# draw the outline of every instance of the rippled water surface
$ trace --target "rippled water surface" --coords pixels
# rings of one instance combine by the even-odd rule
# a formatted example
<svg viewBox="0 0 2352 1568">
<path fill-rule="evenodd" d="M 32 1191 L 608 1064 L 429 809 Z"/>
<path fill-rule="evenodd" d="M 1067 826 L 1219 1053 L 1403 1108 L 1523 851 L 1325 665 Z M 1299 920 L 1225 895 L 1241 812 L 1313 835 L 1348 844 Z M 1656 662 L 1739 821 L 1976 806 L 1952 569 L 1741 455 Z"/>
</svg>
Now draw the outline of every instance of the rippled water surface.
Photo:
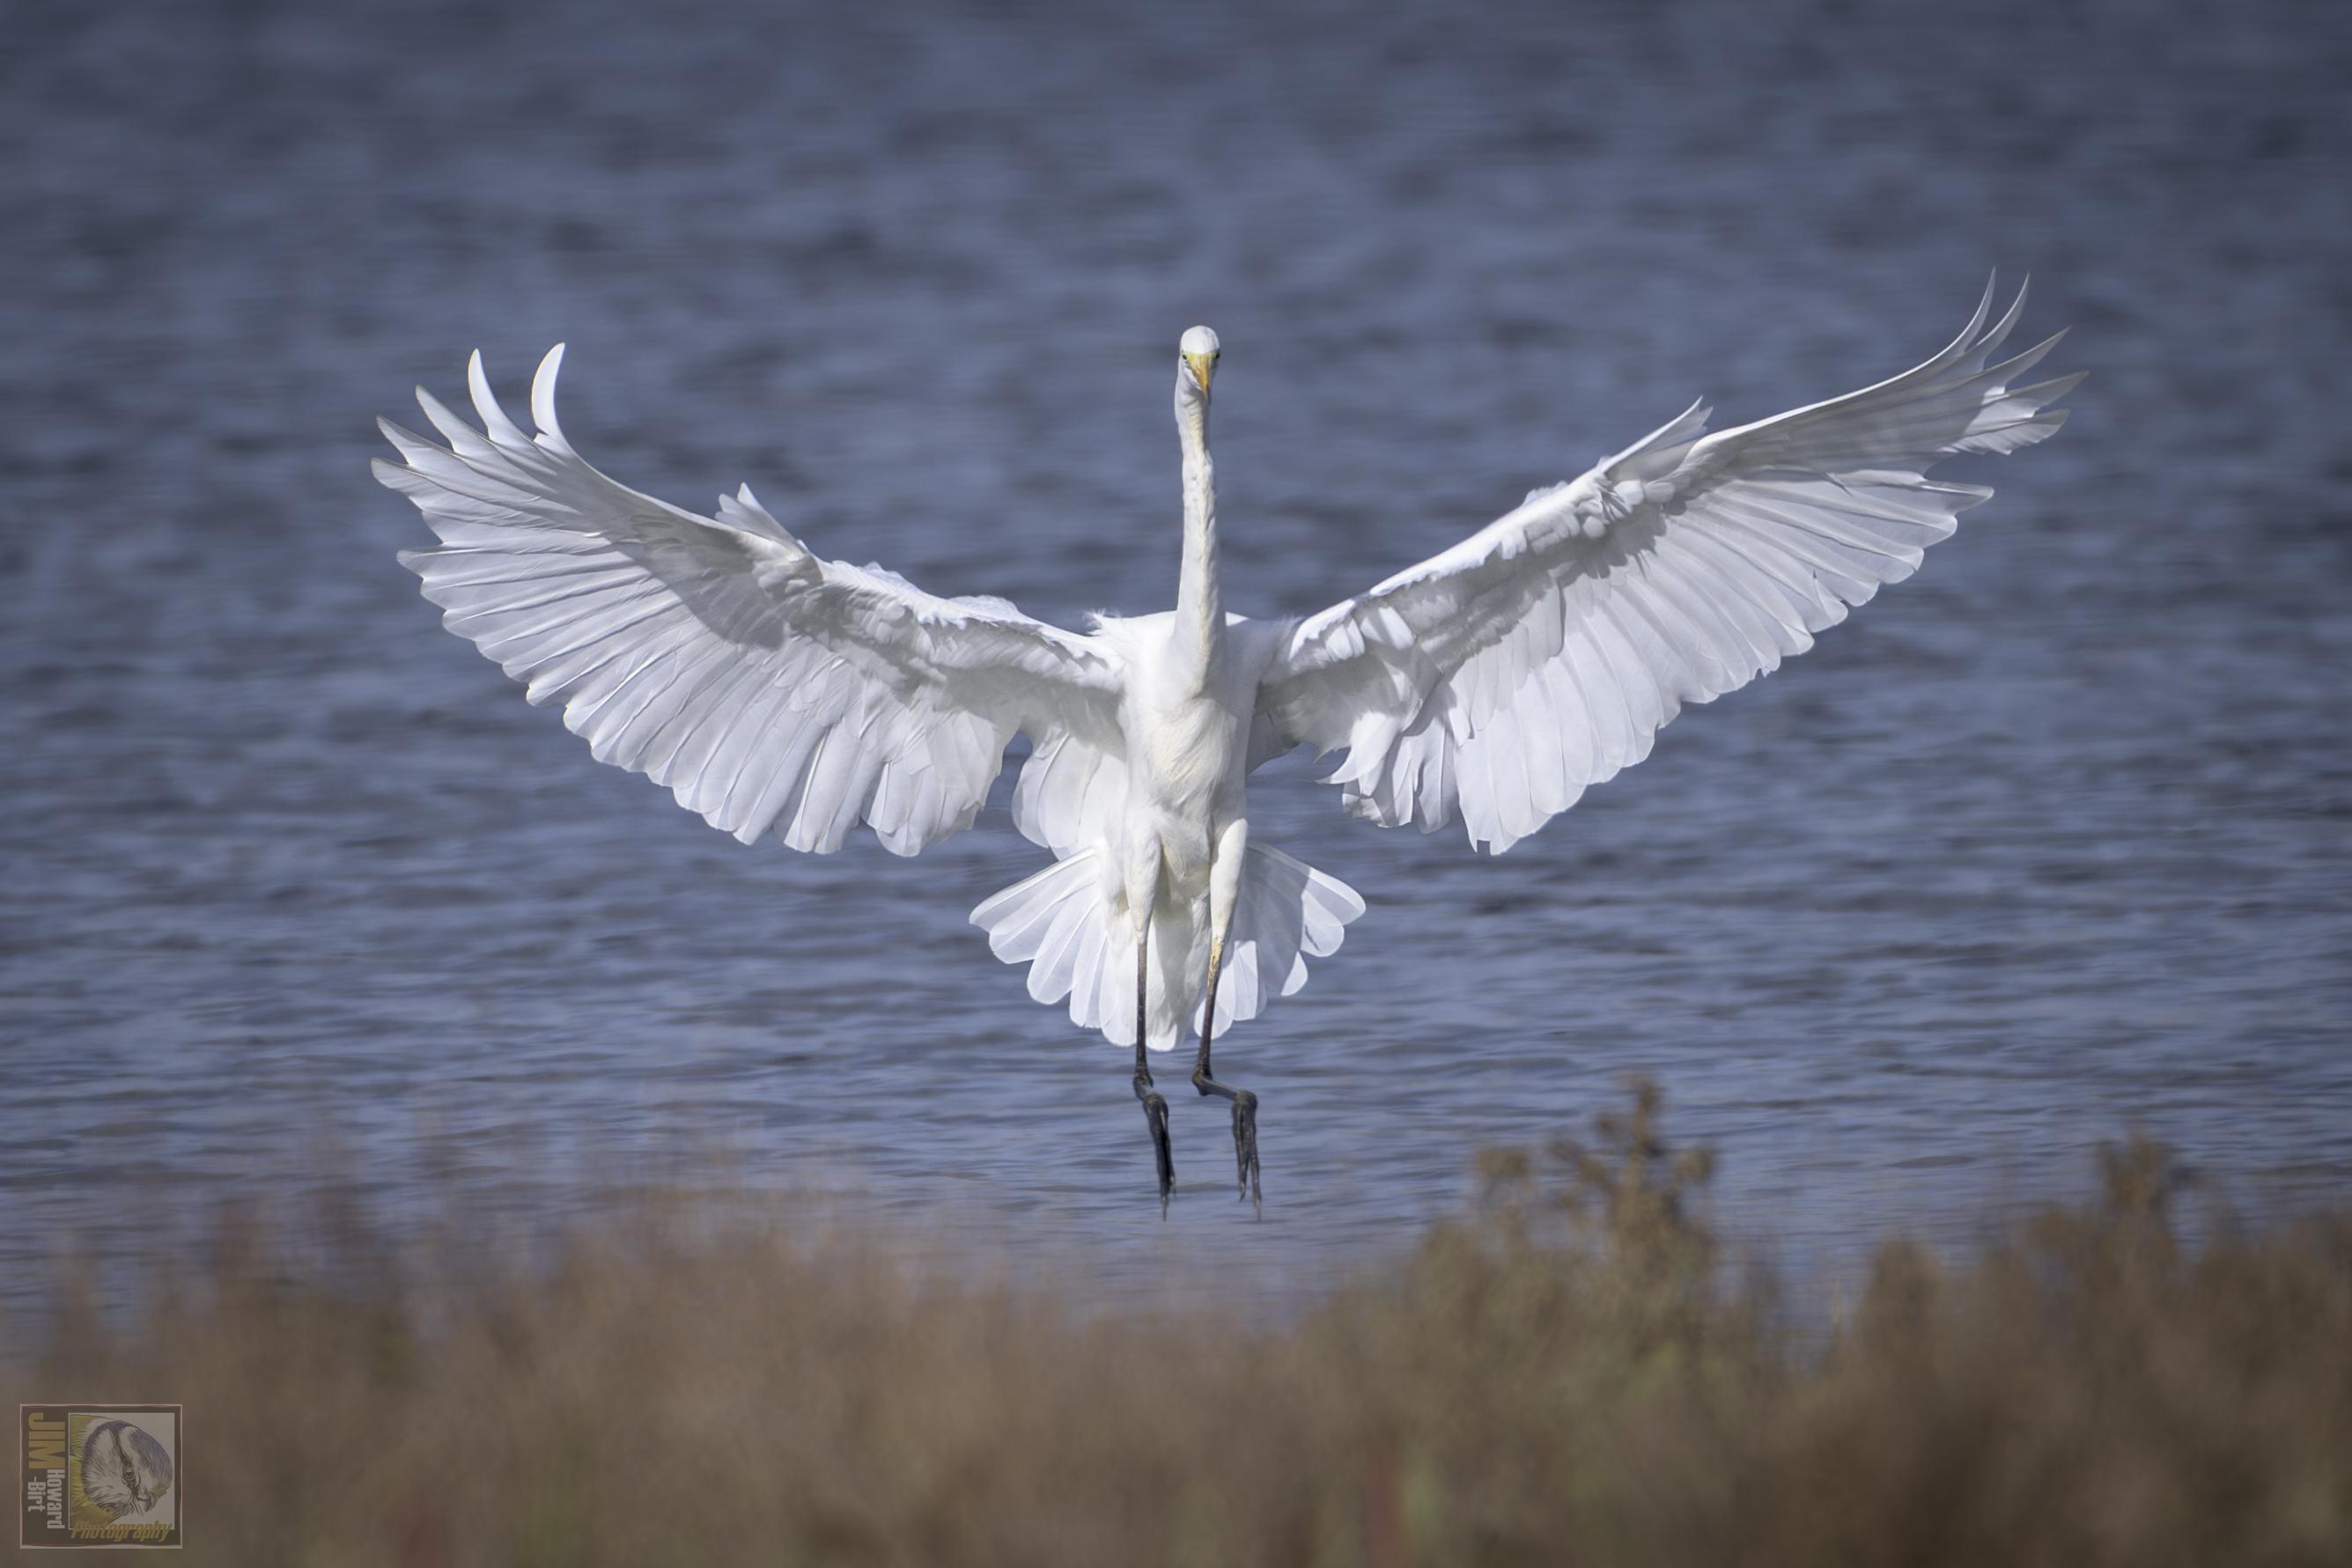
<svg viewBox="0 0 2352 1568">
<path fill-rule="evenodd" d="M 760 1180 L 855 1192 L 907 1218 L 1096 1259 L 1114 1280 L 1314 1279 L 1399 1243 L 1462 1197 L 1470 1149 L 1579 1125 L 1635 1070 L 1664 1082 L 1674 1124 L 1721 1150 L 1720 1205 L 1784 1250 L 1838 1253 L 1895 1224 L 1961 1236 L 1990 1203 L 2080 1186 L 2093 1143 L 2143 1124 L 2255 1209 L 2352 1177 L 2352 771 L 2345 735 L 2352 547 L 2339 382 L 2352 299 L 2344 204 L 2346 26 L 2332 10 L 1969 13 L 1916 30 L 1860 7 L 1493 12 L 1483 25 L 1304 12 L 1281 24 L 1179 5 L 1077 29 L 1021 8 L 839 20 L 715 9 L 250 6 L 230 11 L 32 5 L 0 63 L 8 264 L 0 296 L 0 779 L 1 1260 L 152 1248 L 177 1215 L 336 1163 L 395 1221 L 449 1165 L 518 1192 L 527 1224 L 684 1142 L 723 1145 Z M 1178 538 L 1171 346 L 1194 319 L 1223 334 L 1218 433 L 1230 604 L 1253 614 L 1310 610 L 1423 555 L 1706 393 L 1734 423 L 1903 369 L 1957 330 L 1992 266 L 2036 275 L 2027 331 L 2074 327 L 2058 366 L 2093 371 L 2059 439 L 1965 475 L 2002 487 L 1927 565 L 1780 674 L 1673 725 L 1652 757 L 1503 860 L 1349 821 L 1301 758 L 1260 776 L 1258 834 L 1363 889 L 1372 908 L 1304 993 L 1236 1035 L 1220 1063 L 1265 1099 L 1265 1224 L 1239 1222 L 1220 1107 L 1178 1103 L 1179 1203 L 1163 1228 L 1121 1054 L 1034 1005 L 963 917 L 1041 862 L 1002 812 L 919 861 L 741 849 L 585 749 L 436 621 L 392 556 L 423 528 L 365 470 L 413 382 L 455 393 L 470 348 L 516 392 L 547 343 L 569 340 L 567 431 L 615 476 L 693 506 L 745 479 L 818 549 L 1059 619 L 1171 601 Z"/>
</svg>

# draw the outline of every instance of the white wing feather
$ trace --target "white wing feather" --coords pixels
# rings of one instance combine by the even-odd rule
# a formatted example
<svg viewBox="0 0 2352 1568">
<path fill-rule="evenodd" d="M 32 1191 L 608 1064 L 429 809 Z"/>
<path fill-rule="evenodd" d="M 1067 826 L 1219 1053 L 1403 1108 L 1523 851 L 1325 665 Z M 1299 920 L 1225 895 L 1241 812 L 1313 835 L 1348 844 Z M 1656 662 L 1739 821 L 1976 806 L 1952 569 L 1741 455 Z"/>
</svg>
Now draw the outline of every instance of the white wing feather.
<svg viewBox="0 0 2352 1568">
<path fill-rule="evenodd" d="M 535 438 L 510 422 L 492 397 L 477 353 L 467 373 L 480 432 L 420 389 L 417 399 L 446 448 L 383 422 L 404 462 L 374 464 L 377 478 L 415 502 L 443 546 L 402 554 L 446 625 L 525 685 L 531 703 L 556 701 L 599 759 L 646 774 L 671 789 L 680 804 L 747 843 L 772 829 L 793 848 L 828 853 L 863 820 L 891 852 L 909 855 L 973 821 L 1015 731 L 1091 772 L 1124 765 L 1116 721 L 1118 670 L 1094 640 L 1036 622 L 1001 600 L 936 598 L 878 567 L 858 568 L 814 557 L 744 489 L 703 517 L 618 485 L 580 458 L 562 435 L 553 406 L 561 345 L 542 361 L 531 390 Z M 1069 835 L 1069 825 L 1033 810 L 1019 823 L 1039 843 Z"/>
<path fill-rule="evenodd" d="M 2026 294 L 1988 331 L 1990 287 L 1965 332 L 1916 370 L 1860 392 L 1707 437 L 1700 405 L 1571 482 L 1545 491 L 1459 545 L 1355 598 L 1296 622 L 1259 688 L 1259 757 L 1304 743 L 1349 754 L 1333 777 L 1349 810 L 1381 824 L 1442 828 L 1459 809 L 1472 841 L 1501 852 L 1573 804 L 1585 789 L 1648 755 L 1654 735 L 1686 703 L 1703 703 L 1770 671 L 1877 591 L 1916 570 L 1926 548 L 1953 532 L 1958 512 L 1991 496 L 1986 487 L 1928 482 L 1924 470 L 1955 453 L 2006 453 L 2045 438 L 2065 417 L 2049 407 L 2082 377 L 2013 386 L 2064 334 L 1989 366 L 2021 310 Z"/>
</svg>

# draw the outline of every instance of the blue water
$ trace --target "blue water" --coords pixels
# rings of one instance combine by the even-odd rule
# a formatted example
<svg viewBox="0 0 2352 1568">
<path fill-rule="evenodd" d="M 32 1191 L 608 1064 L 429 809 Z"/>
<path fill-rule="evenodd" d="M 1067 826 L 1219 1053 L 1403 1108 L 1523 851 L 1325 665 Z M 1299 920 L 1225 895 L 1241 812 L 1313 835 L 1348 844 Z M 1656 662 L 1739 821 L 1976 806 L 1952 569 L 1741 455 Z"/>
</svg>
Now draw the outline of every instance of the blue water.
<svg viewBox="0 0 2352 1568">
<path fill-rule="evenodd" d="M 2339 382 L 2351 311 L 2343 22 L 2332 8 L 1949 8 L 1820 6 L 1493 11 L 1481 23 L 1338 10 L 1258 20 L 1192 3 L 1079 26 L 1024 6 L 837 18 L 749 7 L 16 7 L 0 68 L 0 1264 L 12 1281 L 68 1243 L 117 1261 L 179 1243 L 189 1215 L 338 1171 L 395 1227 L 456 1171 L 497 1191 L 526 1232 L 684 1145 L 724 1147 L 758 1183 L 834 1191 L 921 1227 L 1084 1257 L 1113 1281 L 1312 1281 L 1396 1246 L 1463 1197 L 1471 1149 L 1579 1128 L 1637 1070 L 1662 1081 L 1673 1127 L 1719 1148 L 1718 1205 L 1764 1246 L 1838 1258 L 1895 1226 L 1958 1241 L 2004 1204 L 2084 1187 L 2095 1143 L 2142 1124 L 2251 1212 L 2341 1193 L 2352 1173 L 2351 525 Z M 1220 1065 L 1264 1097 L 1265 1224 L 1232 1205 L 1222 1107 L 1178 1103 L 1179 1200 L 1163 1228 L 1121 1053 L 1034 1005 L 963 916 L 1041 862 L 1001 812 L 919 861 L 741 849 L 585 748 L 451 636 L 392 559 L 424 530 L 365 471 L 413 382 L 455 394 L 474 346 L 515 395 L 548 342 L 569 340 L 567 430 L 609 472 L 690 506 L 745 480 L 820 549 L 1057 618 L 1166 606 L 1177 558 L 1172 342 L 1195 319 L 1223 334 L 1218 436 L 1229 603 L 1260 615 L 1312 609 L 1414 560 L 1707 393 L 1729 424 L 1893 373 L 1956 331 L 1993 266 L 2036 277 L 2025 332 L 2076 329 L 2053 368 L 2092 371 L 2058 439 L 1962 475 L 2002 488 L 1927 565 L 1775 677 L 1678 720 L 1647 760 L 1503 860 L 1347 821 L 1301 758 L 1261 776 L 1257 834 L 1361 888 L 1372 908 L 1304 993 L 1235 1035 Z"/>
</svg>

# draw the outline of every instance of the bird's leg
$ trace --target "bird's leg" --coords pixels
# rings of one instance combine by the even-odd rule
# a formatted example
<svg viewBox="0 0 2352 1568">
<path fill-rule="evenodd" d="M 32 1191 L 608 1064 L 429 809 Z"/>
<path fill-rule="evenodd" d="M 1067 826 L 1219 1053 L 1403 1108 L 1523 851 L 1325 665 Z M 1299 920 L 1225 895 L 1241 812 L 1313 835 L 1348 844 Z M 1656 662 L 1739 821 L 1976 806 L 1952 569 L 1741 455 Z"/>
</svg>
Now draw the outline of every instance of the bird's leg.
<svg viewBox="0 0 2352 1568">
<path fill-rule="evenodd" d="M 1200 1047 L 1192 1080 L 1199 1094 L 1223 1096 L 1231 1102 L 1239 1196 L 1247 1197 L 1263 1214 L 1256 1129 L 1257 1096 L 1219 1082 L 1213 1074 L 1212 1055 L 1217 991 L 1244 871 L 1248 830 L 1246 818 L 1235 814 L 1215 831 L 1211 847 L 1207 916 L 1212 938 L 1200 1031 Z"/>
<path fill-rule="evenodd" d="M 1192 1080 L 1200 1095 L 1219 1095 L 1231 1101 L 1239 1195 L 1263 1207 L 1256 1132 L 1257 1097 L 1250 1091 L 1235 1088 L 1214 1079 L 1212 1069 L 1212 1050 L 1215 1000 L 1225 944 L 1222 932 L 1213 942 L 1210 952 L 1206 993 L 1202 1021 L 1201 1042 Z"/>
<path fill-rule="evenodd" d="M 1141 1103 L 1153 1141 L 1162 1215 L 1165 1219 L 1174 1179 L 1168 1109 L 1164 1097 L 1155 1091 L 1147 1061 L 1149 912 L 1139 919 L 1137 1020 L 1133 1090 Z"/>
</svg>

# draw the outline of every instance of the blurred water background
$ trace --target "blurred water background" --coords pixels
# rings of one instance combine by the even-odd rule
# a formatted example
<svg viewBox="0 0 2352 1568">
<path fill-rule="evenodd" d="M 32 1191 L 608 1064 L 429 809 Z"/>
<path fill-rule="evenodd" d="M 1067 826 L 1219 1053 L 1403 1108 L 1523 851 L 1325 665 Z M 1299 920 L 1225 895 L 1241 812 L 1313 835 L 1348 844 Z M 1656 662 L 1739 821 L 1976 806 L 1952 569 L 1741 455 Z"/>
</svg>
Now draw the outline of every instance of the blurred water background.
<svg viewBox="0 0 2352 1568">
<path fill-rule="evenodd" d="M 1990 1207 L 2088 1184 L 2088 1147 L 2137 1122 L 2257 1213 L 2352 1177 L 2352 768 L 2344 724 L 2352 559 L 2339 382 L 2351 316 L 2343 14 L 2324 5 L 1815 5 L 987 8 L 277 4 L 100 6 L 16 0 L 0 60 L 0 1277 L 21 1292 L 65 1245 L 118 1261 L 179 1244 L 213 1205 L 337 1177 L 395 1228 L 455 1174 L 525 1234 L 685 1146 L 723 1148 L 757 1183 L 822 1189 L 1010 1256 L 1084 1257 L 1111 1286 L 1296 1291 L 1393 1247 L 1461 1197 L 1473 1148 L 1578 1125 L 1634 1070 L 1661 1081 L 1680 1135 L 1717 1146 L 1727 1218 L 1785 1258 L 1843 1260 L 1893 1227 L 1965 1242 Z M 2003 491 L 1927 564 L 1780 674 L 1673 725 L 1652 757 L 1503 860 L 1349 821 L 1301 758 L 1261 776 L 1258 834 L 1363 889 L 1372 908 L 1304 993 L 1237 1034 L 1220 1062 L 1265 1101 L 1265 1223 L 1235 1210 L 1222 1107 L 1175 1104 L 1181 1195 L 1163 1227 L 1122 1054 L 1034 1004 L 963 917 L 1042 862 L 1001 812 L 919 861 L 741 849 L 585 749 L 436 621 L 393 553 L 426 537 L 413 510 L 368 479 L 376 413 L 409 420 L 412 382 L 454 395 L 476 345 L 514 407 L 539 353 L 569 340 L 567 431 L 608 472 L 690 507 L 745 480 L 818 549 L 1059 619 L 1170 602 L 1178 549 L 1171 345 L 1197 319 L 1224 337 L 1217 421 L 1229 603 L 1254 615 L 1312 610 L 1427 553 L 1708 394 L 1727 425 L 1878 380 L 1945 342 L 1995 267 L 2036 277 L 2022 340 L 2073 326 L 2054 369 L 2093 371 L 2060 438 L 2010 461 L 1958 465 Z"/>
</svg>

